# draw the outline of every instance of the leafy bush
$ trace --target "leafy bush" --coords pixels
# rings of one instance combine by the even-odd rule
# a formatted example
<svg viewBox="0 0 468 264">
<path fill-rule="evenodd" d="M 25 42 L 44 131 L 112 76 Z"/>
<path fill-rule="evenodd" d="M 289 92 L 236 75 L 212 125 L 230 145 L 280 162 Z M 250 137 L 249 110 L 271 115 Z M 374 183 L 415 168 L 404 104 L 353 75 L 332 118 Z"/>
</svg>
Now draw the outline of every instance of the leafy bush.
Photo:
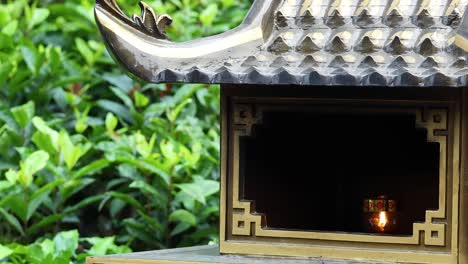
<svg viewBox="0 0 468 264">
<path fill-rule="evenodd" d="M 12 244 L 8 246 L 0 246 L 0 260 L 8 258 L 8 262 L 14 264 L 18 263 L 45 264 L 67 264 L 74 260 L 83 264 L 87 256 L 112 254 L 128 253 L 132 251 L 126 246 L 118 246 L 114 244 L 115 237 L 95 238 L 79 238 L 78 230 L 59 232 L 53 239 L 44 239 L 26 246 L 18 244 Z"/>
<path fill-rule="evenodd" d="M 219 137 L 219 86 L 149 84 L 129 78 L 111 59 L 98 34 L 93 15 L 94 0 L 43 1 L 5 0 L 0 5 L 0 261 L 42 263 L 70 263 L 66 259 L 83 260 L 82 254 L 96 254 L 127 251 L 127 247 L 115 247 L 113 239 L 100 238 L 78 239 L 78 233 L 83 237 L 103 236 L 115 236 L 115 242 L 136 250 L 154 249 L 205 243 L 217 240 Z M 168 32 L 172 39 L 181 41 L 221 32 L 240 23 L 250 3 L 230 0 L 157 0 L 149 2 L 157 12 L 172 14 L 175 22 Z M 137 1 L 119 1 L 124 10 L 137 13 Z M 56 242 L 64 236 L 72 238 L 64 249 Z M 93 246 L 89 249 L 76 249 L 81 242 Z M 103 245 L 114 245 L 109 249 L 96 248 Z M 58 233 L 72 228 L 79 231 Z"/>
</svg>

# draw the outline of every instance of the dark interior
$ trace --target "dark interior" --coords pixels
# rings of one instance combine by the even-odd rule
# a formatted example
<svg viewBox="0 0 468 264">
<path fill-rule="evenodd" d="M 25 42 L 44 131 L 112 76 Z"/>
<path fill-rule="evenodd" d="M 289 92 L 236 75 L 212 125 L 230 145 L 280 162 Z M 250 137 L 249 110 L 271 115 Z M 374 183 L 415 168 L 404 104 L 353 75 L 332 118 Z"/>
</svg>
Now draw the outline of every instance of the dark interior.
<svg viewBox="0 0 468 264">
<path fill-rule="evenodd" d="M 325 231 L 364 233 L 362 203 L 365 198 L 387 195 L 398 202 L 398 227 L 394 233 L 398 235 L 412 235 L 412 223 L 425 221 L 425 210 L 438 208 L 439 144 L 427 142 L 427 130 L 415 127 L 415 116 L 404 114 L 367 114 L 337 113 L 314 111 L 264 112 L 262 124 L 254 125 L 252 137 L 241 137 L 240 150 L 241 184 L 245 188 L 241 190 L 243 199 L 255 201 L 256 212 L 266 214 L 266 227 L 277 229 Z"/>
</svg>

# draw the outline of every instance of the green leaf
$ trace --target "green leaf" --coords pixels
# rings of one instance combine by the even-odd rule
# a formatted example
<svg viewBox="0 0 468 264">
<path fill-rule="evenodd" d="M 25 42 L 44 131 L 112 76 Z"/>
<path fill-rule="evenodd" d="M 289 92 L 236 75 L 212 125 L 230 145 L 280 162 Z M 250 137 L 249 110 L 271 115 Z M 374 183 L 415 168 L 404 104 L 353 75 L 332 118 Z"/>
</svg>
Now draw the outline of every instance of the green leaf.
<svg viewBox="0 0 468 264">
<path fill-rule="evenodd" d="M 4 5 L 0 5 L 0 26 L 4 26 L 5 25 L 11 20 L 11 16 L 7 8 L 4 7 Z"/>
<path fill-rule="evenodd" d="M 9 224 L 13 226 L 13 228 L 17 230 L 21 235 L 24 235 L 24 233 L 23 229 L 21 225 L 16 217 L 10 214 L 2 208 L 0 206 L 0 216 L 6 220 Z"/>
<path fill-rule="evenodd" d="M 26 256 L 27 263 L 33 264 L 46 263 L 53 263 L 53 259 L 52 255 L 53 249 L 53 242 L 47 239 L 40 244 L 33 244 L 28 247 L 28 253 Z"/>
<path fill-rule="evenodd" d="M 14 21 L 11 21 L 3 28 L 1 32 L 6 35 L 11 37 L 12 36 L 13 36 L 16 31 L 18 27 L 18 21 L 16 20 L 12 20 Z"/>
<path fill-rule="evenodd" d="M 82 102 L 82 98 L 77 95 L 73 93 L 69 92 L 65 92 L 64 95 L 64 97 L 69 105 L 71 106 L 75 106 Z"/>
<path fill-rule="evenodd" d="M 0 261 L 6 258 L 12 254 L 13 254 L 14 251 L 9 248 L 4 246 L 0 244 Z"/>
<path fill-rule="evenodd" d="M 86 107 L 88 108 L 83 112 L 81 112 L 76 108 L 74 109 L 76 121 L 75 124 L 75 130 L 76 132 L 81 134 L 82 133 L 88 128 L 88 114 L 91 108 L 90 107 Z"/>
<path fill-rule="evenodd" d="M 173 230 L 172 230 L 170 234 L 171 236 L 175 236 L 187 230 L 191 227 L 191 224 L 190 224 L 183 222 L 179 222 Z"/>
<path fill-rule="evenodd" d="M 147 243 L 148 244 L 153 244 L 155 243 L 160 245 L 160 247 L 164 247 L 164 245 L 159 244 L 155 239 L 154 235 L 150 234 L 148 234 L 147 230 L 147 226 L 139 222 L 132 218 L 128 219 L 125 219 L 123 222 L 127 231 L 128 232 L 132 234 L 132 236 Z"/>
<path fill-rule="evenodd" d="M 146 221 L 147 226 L 158 232 L 163 232 L 164 229 L 160 223 L 153 217 L 151 217 L 144 213 L 144 211 L 138 210 L 138 214 Z"/>
<path fill-rule="evenodd" d="M 188 98 L 181 103 L 177 105 L 174 109 L 167 114 L 168 119 L 172 122 L 175 122 L 177 119 L 179 115 L 186 105 L 192 102 L 192 99 L 190 98 Z"/>
<path fill-rule="evenodd" d="M 12 187 L 14 184 L 13 182 L 7 181 L 0 181 L 0 192 L 1 192 Z"/>
<path fill-rule="evenodd" d="M 90 255 L 93 256 L 102 256 L 107 254 L 111 251 L 116 247 L 114 243 L 115 239 L 114 237 L 107 237 L 103 238 L 95 237 L 94 238 L 90 238 L 84 239 L 88 242 L 93 246 L 86 252 Z"/>
<path fill-rule="evenodd" d="M 109 132 L 109 133 L 114 131 L 118 124 L 118 120 L 112 113 L 108 113 L 106 116 L 106 120 L 105 121 L 107 132 Z"/>
<path fill-rule="evenodd" d="M 115 198 L 120 199 L 126 202 L 127 204 L 132 206 L 138 209 L 138 210 L 145 211 L 145 209 L 142 204 L 135 199 L 131 196 L 130 195 L 118 192 L 108 192 L 107 194 Z"/>
<path fill-rule="evenodd" d="M 72 174 L 72 178 L 74 179 L 78 179 L 84 176 L 90 176 L 99 172 L 103 169 L 109 166 L 112 163 L 109 161 L 104 159 L 100 159 L 100 160 L 93 161 L 93 162 L 83 167 L 82 167 L 77 171 L 76 171 Z"/>
<path fill-rule="evenodd" d="M 147 106 L 149 102 L 149 98 L 147 97 L 143 94 L 138 91 L 135 91 L 134 94 L 135 105 L 138 107 L 143 107 Z"/>
<path fill-rule="evenodd" d="M 126 105 L 129 109 L 133 109 L 134 106 L 132 101 L 128 94 L 123 90 L 116 87 L 111 87 L 111 91 Z"/>
<path fill-rule="evenodd" d="M 29 69 L 33 74 L 37 73 L 38 57 L 38 56 L 37 52 L 34 47 L 22 46 L 20 49 L 22 53 L 23 58 L 25 61 Z"/>
<path fill-rule="evenodd" d="M 25 173 L 30 174 L 34 174 L 45 167 L 49 158 L 49 154 L 44 151 L 37 151 L 28 156 L 24 162 L 24 166 L 23 168 Z"/>
<path fill-rule="evenodd" d="M 9 169 L 5 174 L 5 178 L 7 179 L 9 183 L 14 184 L 18 181 L 19 177 L 19 172 L 12 169 Z"/>
<path fill-rule="evenodd" d="M 14 118 L 23 129 L 30 123 L 35 113 L 35 107 L 34 102 L 30 101 L 29 102 L 23 105 L 12 108 L 11 111 Z"/>
<path fill-rule="evenodd" d="M 43 151 L 36 151 L 28 156 L 24 161 L 20 163 L 21 171 L 20 169 L 19 179 L 18 179 L 20 183 L 24 186 L 28 186 L 32 183 L 33 179 L 33 175 L 37 172 L 41 170 L 47 165 L 47 161 L 49 160 L 49 155 L 47 152 Z"/>
<path fill-rule="evenodd" d="M 27 246 L 16 243 L 11 243 L 13 244 L 9 244 L 8 247 L 13 250 L 14 253 L 12 254 L 19 254 L 26 255 L 28 252 L 28 248 Z"/>
<path fill-rule="evenodd" d="M 107 111 L 109 111 L 120 117 L 126 121 L 131 123 L 135 123 L 134 122 L 133 118 L 130 112 L 126 107 L 121 104 L 108 100 L 103 99 L 97 101 L 97 105 Z"/>
<path fill-rule="evenodd" d="M 85 59 L 85 60 L 89 66 L 94 64 L 94 55 L 92 51 L 88 46 L 88 45 L 84 40 L 80 38 L 76 38 L 75 40 L 75 44 L 77 48 L 80 53 Z"/>
<path fill-rule="evenodd" d="M 75 179 L 67 180 L 64 185 L 60 188 L 60 193 L 62 196 L 62 200 L 66 200 L 70 197 L 76 193 L 80 192 L 80 191 L 96 181 L 95 179 L 89 178 L 83 178 L 79 179 Z"/>
<path fill-rule="evenodd" d="M 87 152 L 87 148 L 85 146 L 79 145 L 75 146 L 71 140 L 68 134 L 65 130 L 61 130 L 59 136 L 59 142 L 60 152 L 63 158 L 64 159 L 68 169 L 71 170 L 82 156 Z"/>
<path fill-rule="evenodd" d="M 33 135 L 33 142 L 41 149 L 46 151 L 50 154 L 53 154 L 59 151 L 59 147 L 58 141 L 59 137 L 59 133 L 47 126 L 43 119 L 39 117 L 34 117 L 32 121 L 34 125 L 38 131 Z"/>
<path fill-rule="evenodd" d="M 156 189 L 145 182 L 143 181 L 133 181 L 129 186 L 130 188 L 134 188 L 139 189 L 143 191 L 153 195 L 158 196 L 160 195 Z"/>
<path fill-rule="evenodd" d="M 220 188 L 220 183 L 216 181 L 211 180 L 207 180 L 199 176 L 194 176 L 194 184 L 195 184 L 200 187 L 203 191 L 204 196 L 206 197 L 210 196 L 219 192 Z"/>
<path fill-rule="evenodd" d="M 55 245 L 55 250 L 58 252 L 69 252 L 72 256 L 78 247 L 79 234 L 77 230 L 73 230 L 71 231 L 61 232 L 56 235 L 53 240 L 53 241 Z"/>
<path fill-rule="evenodd" d="M 211 26 L 217 14 L 218 10 L 218 6 L 214 3 L 209 5 L 208 6 L 208 7 L 204 9 L 204 10 L 200 15 L 200 20 L 204 26 Z"/>
<path fill-rule="evenodd" d="M 36 233 L 45 227 L 56 223 L 66 216 L 66 214 L 60 213 L 58 214 L 54 214 L 47 216 L 43 218 L 38 222 L 30 226 L 26 231 L 26 235 L 29 236 L 30 236 Z"/>
<path fill-rule="evenodd" d="M 36 211 L 39 206 L 48 198 L 51 191 L 59 185 L 63 183 L 60 179 L 56 181 L 52 182 L 35 191 L 32 196 L 27 206 L 27 211 L 26 220 L 29 220 Z"/>
<path fill-rule="evenodd" d="M 156 140 L 156 136 L 157 135 L 153 134 L 149 142 L 145 139 L 147 138 L 139 132 L 137 132 L 134 136 L 135 138 L 136 148 L 138 152 L 142 157 L 147 158 L 151 156 L 153 151 L 154 145 Z"/>
<path fill-rule="evenodd" d="M 35 144 L 39 149 L 43 150 L 52 155 L 56 153 L 57 151 L 54 146 L 56 144 L 52 141 L 54 140 L 53 136 L 55 135 L 51 134 L 48 134 L 40 132 L 35 132 L 32 137 L 32 139 Z"/>
<path fill-rule="evenodd" d="M 206 201 L 205 196 L 203 190 L 200 185 L 193 183 L 184 183 L 186 184 L 181 184 L 175 185 L 179 188 L 184 192 L 196 200 L 203 204 L 206 204 Z"/>
<path fill-rule="evenodd" d="M 168 199 L 161 195 L 161 194 L 157 189 L 145 182 L 140 180 L 132 182 L 129 186 L 131 188 L 133 188 L 141 190 L 144 193 L 150 194 L 151 196 L 155 198 L 162 203 L 166 202 L 167 200 Z"/>
<path fill-rule="evenodd" d="M 234 1 L 235 0 L 222 0 L 222 2 L 225 8 L 228 8 L 233 5 Z"/>
<path fill-rule="evenodd" d="M 167 185 L 169 185 L 170 179 L 170 175 L 159 166 L 154 160 L 150 159 L 142 159 L 124 158 L 120 158 L 119 156 L 118 161 L 122 162 L 136 166 L 141 170 L 145 170 L 153 173 L 161 177 Z"/>
<path fill-rule="evenodd" d="M 56 73 L 60 73 L 63 69 L 62 66 L 62 56 L 63 56 L 61 47 L 56 47 L 48 46 L 48 48 L 47 57 L 50 63 L 51 68 L 52 72 Z M 56 90 L 59 91 L 63 92 L 63 90 L 59 88 Z"/>
<path fill-rule="evenodd" d="M 28 26 L 28 29 L 32 29 L 35 25 L 37 25 L 41 23 L 50 15 L 50 11 L 48 9 L 44 8 L 36 8 L 33 12 L 33 14 Z"/>
<path fill-rule="evenodd" d="M 196 217 L 191 213 L 185 210 L 181 209 L 180 209 L 171 213 L 169 217 L 169 221 L 174 222 L 181 222 L 186 223 L 192 226 L 195 226 L 197 223 Z"/>
<path fill-rule="evenodd" d="M 176 151 L 175 147 L 173 142 L 169 140 L 162 140 L 160 144 L 160 148 L 161 152 L 171 165 L 171 166 L 176 164 L 179 163 L 180 159 L 179 152 Z"/>
<path fill-rule="evenodd" d="M 132 79 L 127 76 L 128 75 L 122 74 L 116 75 L 108 73 L 106 73 L 101 77 L 105 80 L 111 84 L 128 93 L 132 88 L 133 87 L 133 83 Z"/>
<path fill-rule="evenodd" d="M 66 208 L 62 211 L 66 214 L 74 212 L 92 204 L 96 203 L 102 200 L 105 196 L 102 194 L 98 195 L 97 195 L 85 198 L 86 199 L 82 200 L 78 203 L 72 206 Z"/>
<path fill-rule="evenodd" d="M 123 200 L 117 199 L 113 199 L 110 204 L 109 212 L 112 217 L 118 217 L 117 215 L 125 208 L 126 204 Z M 111 198 L 113 197 L 108 197 Z"/>
<path fill-rule="evenodd" d="M 25 192 L 13 192 L 13 193 L 6 196 L 2 199 L 0 201 L 0 207 L 2 207 L 2 205 L 5 210 L 9 210 L 22 220 L 24 222 L 26 221 L 28 197 Z"/>
<path fill-rule="evenodd" d="M 9 75 L 13 68 L 12 64 L 7 62 L 1 62 L 0 60 L 0 87 L 4 85 L 4 84 L 7 80 L 9 77 Z"/>
</svg>

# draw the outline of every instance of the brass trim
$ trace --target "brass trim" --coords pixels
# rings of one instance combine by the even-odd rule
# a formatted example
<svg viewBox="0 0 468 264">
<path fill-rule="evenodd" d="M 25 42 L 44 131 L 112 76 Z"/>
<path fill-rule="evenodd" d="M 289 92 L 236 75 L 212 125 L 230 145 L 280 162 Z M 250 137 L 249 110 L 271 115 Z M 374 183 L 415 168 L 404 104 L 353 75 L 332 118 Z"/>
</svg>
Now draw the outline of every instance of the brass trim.
<svg viewBox="0 0 468 264">
<path fill-rule="evenodd" d="M 445 237 L 446 224 L 434 222 L 434 219 L 444 219 L 446 216 L 446 192 L 447 170 L 447 138 L 446 133 L 448 129 L 448 111 L 445 109 L 417 109 L 411 110 L 416 116 L 416 127 L 425 128 L 428 132 L 428 142 L 439 143 L 440 148 L 439 185 L 439 209 L 435 211 L 431 210 L 426 210 L 426 221 L 423 223 L 413 223 L 413 234 L 411 237 L 399 236 L 373 236 L 369 235 L 328 232 L 300 231 L 294 231 L 271 229 L 266 229 L 262 227 L 262 215 L 255 212 L 254 201 L 249 201 L 241 200 L 239 192 L 240 186 L 239 181 L 240 177 L 239 170 L 239 138 L 242 136 L 250 136 L 253 126 L 262 122 L 262 112 L 276 108 L 256 105 L 254 113 L 254 105 L 246 104 L 234 104 L 234 115 L 233 144 L 232 144 L 234 160 L 233 167 L 233 198 L 232 234 L 235 235 L 252 236 L 254 234 L 261 237 L 270 237 L 293 238 L 325 240 L 347 241 L 381 243 L 404 244 L 412 244 L 416 245 L 420 244 L 421 236 L 422 232 L 430 235 L 424 235 L 424 244 L 432 246 L 446 246 Z M 433 232 L 439 234 L 436 236 L 431 236 Z M 398 113 L 402 110 L 396 110 Z"/>
<path fill-rule="evenodd" d="M 460 197 L 468 197 L 460 195 L 460 168 L 463 164 L 460 159 L 461 151 L 461 134 L 466 135 L 462 127 L 467 118 L 461 115 L 462 100 L 466 104 L 467 97 L 461 100 L 459 94 L 448 91 L 427 96 L 427 93 L 409 93 L 396 96 L 385 94 L 386 90 L 370 90 L 357 99 L 349 90 L 345 90 L 346 96 L 336 97 L 332 94 L 303 90 L 288 93 L 273 89 L 252 89 L 248 92 L 226 85 L 222 91 L 222 97 L 225 125 L 223 137 L 226 139 L 222 145 L 226 152 L 223 158 L 228 166 L 221 173 L 223 179 L 221 186 L 227 196 L 221 206 L 225 207 L 225 212 L 221 217 L 221 225 L 224 229 L 220 242 L 220 252 L 224 254 L 305 257 L 319 257 L 351 260 L 395 262 L 402 263 L 419 263 L 462 264 L 468 261 L 463 253 L 466 247 L 466 233 L 459 234 L 459 228 L 464 229 L 459 214 Z M 261 115 L 268 107 L 277 109 L 283 107 L 287 110 L 297 106 L 301 108 L 316 107 L 337 110 L 361 109 L 363 111 L 381 111 L 387 113 L 391 110 L 414 114 L 421 110 L 419 121 L 414 124 L 419 127 L 432 126 L 436 134 L 429 133 L 427 139 L 441 137 L 446 148 L 446 164 L 444 200 L 445 212 L 427 210 L 426 215 L 425 223 L 415 223 L 415 227 L 419 232 L 420 240 L 413 243 L 401 243 L 389 242 L 379 236 L 372 236 L 372 242 L 360 241 L 361 235 L 365 237 L 370 235 L 316 232 L 318 239 L 306 237 L 314 231 L 273 230 L 261 227 L 266 217 L 255 212 L 255 202 L 235 199 L 233 185 L 235 165 L 237 161 L 234 154 L 234 146 L 240 135 L 249 131 L 249 126 L 234 126 L 235 105 L 246 105 L 253 113 L 242 115 L 252 118 L 248 123 L 261 122 Z M 445 240 L 425 238 L 424 232 L 441 231 L 445 236 Z M 444 121 L 439 117 L 429 121 L 429 116 L 441 111 L 445 114 Z M 437 123 L 446 121 L 446 131 L 439 131 Z M 236 225 L 236 220 L 243 223 L 236 226 L 244 229 L 238 229 L 238 235 L 232 232 Z M 345 237 L 346 240 L 329 239 L 332 235 Z M 396 240 L 409 237 L 389 237 L 389 240 Z M 343 235 L 349 235 L 357 240 L 349 240 Z M 234 207 L 234 201 L 241 207 Z M 235 136 L 236 128 L 240 132 Z M 465 207 L 462 199 L 461 208 Z M 302 237 L 296 234 L 307 235 Z M 440 196 L 439 203 L 443 200 Z"/>
</svg>

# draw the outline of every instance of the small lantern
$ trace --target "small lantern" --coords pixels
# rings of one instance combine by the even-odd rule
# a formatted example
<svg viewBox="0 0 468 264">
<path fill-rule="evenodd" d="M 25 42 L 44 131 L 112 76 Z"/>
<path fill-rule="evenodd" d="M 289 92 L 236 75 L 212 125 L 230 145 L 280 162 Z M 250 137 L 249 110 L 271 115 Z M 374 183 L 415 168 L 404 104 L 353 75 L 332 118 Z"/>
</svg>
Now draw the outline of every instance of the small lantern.
<svg viewBox="0 0 468 264">
<path fill-rule="evenodd" d="M 382 195 L 375 198 L 364 199 L 363 204 L 363 218 L 364 228 L 366 232 L 373 233 L 392 233 L 396 232 L 398 219 L 397 209 L 397 205 L 395 200 L 389 199 L 386 195 Z"/>
</svg>

